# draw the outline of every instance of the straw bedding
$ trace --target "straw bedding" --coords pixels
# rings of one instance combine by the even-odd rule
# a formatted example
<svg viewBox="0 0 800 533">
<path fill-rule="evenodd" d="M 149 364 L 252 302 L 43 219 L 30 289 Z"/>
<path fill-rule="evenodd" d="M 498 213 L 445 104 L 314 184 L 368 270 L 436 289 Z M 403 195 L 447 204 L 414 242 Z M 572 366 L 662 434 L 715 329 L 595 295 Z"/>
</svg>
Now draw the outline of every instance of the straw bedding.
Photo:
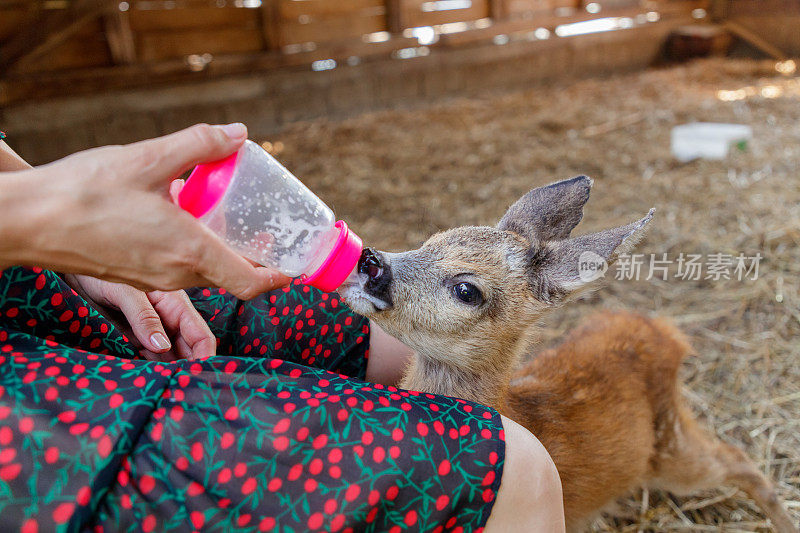
<svg viewBox="0 0 800 533">
<path fill-rule="evenodd" d="M 602 290 L 549 316 L 542 324 L 542 345 L 552 344 L 583 317 L 600 308 L 626 308 L 673 318 L 691 337 L 698 354 L 685 363 L 686 396 L 694 409 L 724 440 L 742 446 L 776 484 L 794 516 L 800 520 L 800 225 L 800 76 L 776 72 L 774 62 L 716 59 L 610 78 L 558 83 L 521 92 L 411 105 L 405 109 L 370 114 L 338 122 L 325 120 L 296 124 L 269 141 L 281 160 L 347 220 L 368 244 L 388 251 L 416 247 L 431 233 L 460 224 L 493 224 L 512 201 L 532 187 L 582 173 L 595 178 L 595 186 L 578 234 L 626 223 L 644 215 L 651 206 L 658 208 L 651 230 L 637 251 L 676 260 L 680 253 L 761 255 L 758 280 L 677 280 L 673 264 L 668 279 L 615 280 L 612 266 Z M 682 498 L 663 493 L 639 491 L 595 524 L 595 531 L 769 531 L 768 525 L 754 505 L 741 492 L 725 489 Z M 751 125 L 755 135 L 746 152 L 734 151 L 726 160 L 679 163 L 670 156 L 669 136 L 672 126 L 693 121 L 733 122 Z"/>
</svg>

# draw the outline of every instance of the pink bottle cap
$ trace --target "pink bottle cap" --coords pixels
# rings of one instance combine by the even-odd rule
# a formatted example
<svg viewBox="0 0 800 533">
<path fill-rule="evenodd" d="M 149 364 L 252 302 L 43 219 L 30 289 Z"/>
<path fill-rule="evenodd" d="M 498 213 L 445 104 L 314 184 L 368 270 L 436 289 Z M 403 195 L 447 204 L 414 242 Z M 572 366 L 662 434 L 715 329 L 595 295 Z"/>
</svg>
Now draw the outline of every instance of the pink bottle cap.
<svg viewBox="0 0 800 533">
<path fill-rule="evenodd" d="M 354 232 L 350 231 L 345 221 L 339 220 L 334 226 L 339 229 L 339 234 L 332 250 L 321 266 L 312 274 L 302 279 L 303 283 L 313 286 L 325 292 L 335 291 L 345 280 L 355 268 L 360 258 L 363 244 L 361 239 Z"/>
<path fill-rule="evenodd" d="M 198 219 L 213 209 L 223 197 L 233 177 L 239 152 L 238 151 L 225 158 L 214 162 L 197 165 L 188 178 L 184 186 L 178 195 L 178 205 Z"/>
</svg>

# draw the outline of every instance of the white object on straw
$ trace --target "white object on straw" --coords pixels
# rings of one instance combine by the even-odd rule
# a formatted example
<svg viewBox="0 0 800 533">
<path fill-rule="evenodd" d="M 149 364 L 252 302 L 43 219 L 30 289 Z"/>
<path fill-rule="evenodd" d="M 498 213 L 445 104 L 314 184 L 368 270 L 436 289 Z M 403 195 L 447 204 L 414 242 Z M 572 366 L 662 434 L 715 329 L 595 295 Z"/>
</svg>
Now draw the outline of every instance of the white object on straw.
<svg viewBox="0 0 800 533">
<path fill-rule="evenodd" d="M 753 136 L 752 128 L 745 125 L 721 123 L 706 123 L 697 122 L 677 126 L 672 129 L 671 136 L 671 152 L 680 162 L 685 162 L 700 158 L 707 159 L 724 159 L 728 154 L 730 147 L 734 145 L 743 150 L 747 147 L 747 143 Z"/>
</svg>

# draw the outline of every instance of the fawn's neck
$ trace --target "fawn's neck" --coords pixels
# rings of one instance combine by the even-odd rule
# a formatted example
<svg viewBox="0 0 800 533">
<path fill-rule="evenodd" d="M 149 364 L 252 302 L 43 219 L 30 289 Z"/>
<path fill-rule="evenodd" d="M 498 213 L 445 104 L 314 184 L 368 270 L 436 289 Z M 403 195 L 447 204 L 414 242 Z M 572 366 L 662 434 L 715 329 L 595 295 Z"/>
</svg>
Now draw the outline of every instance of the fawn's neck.
<svg viewBox="0 0 800 533">
<path fill-rule="evenodd" d="M 506 409 L 506 399 L 512 374 L 518 360 L 517 354 L 495 354 L 495 357 L 482 357 L 483 365 L 473 370 L 464 369 L 448 363 L 443 359 L 432 354 L 416 352 L 409 365 L 401 382 L 401 388 L 460 398 L 477 402 L 494 408 L 503 413 Z"/>
</svg>

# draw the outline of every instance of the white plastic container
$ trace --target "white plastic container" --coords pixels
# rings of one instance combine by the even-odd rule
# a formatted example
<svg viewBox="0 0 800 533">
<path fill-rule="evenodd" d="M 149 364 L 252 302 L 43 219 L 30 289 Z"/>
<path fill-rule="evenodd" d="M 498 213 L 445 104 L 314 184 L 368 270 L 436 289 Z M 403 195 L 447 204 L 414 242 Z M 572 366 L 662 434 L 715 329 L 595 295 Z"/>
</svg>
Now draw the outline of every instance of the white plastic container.
<svg viewBox="0 0 800 533">
<path fill-rule="evenodd" d="M 179 205 L 204 223 L 241 254 L 263 265 L 271 267 L 291 277 L 301 276 L 305 282 L 326 291 L 335 290 L 356 267 L 362 248 L 361 239 L 342 221 L 337 222 L 331 209 L 260 146 L 248 139 L 239 151 L 222 160 L 196 166 L 177 198 Z"/>
<path fill-rule="evenodd" d="M 680 125 L 673 128 L 671 134 L 671 149 L 673 156 L 683 163 L 700 158 L 717 160 L 726 158 L 732 145 L 742 149 L 746 149 L 747 144 L 753 135 L 752 128 L 745 125 L 721 123 L 698 123 Z"/>
</svg>

